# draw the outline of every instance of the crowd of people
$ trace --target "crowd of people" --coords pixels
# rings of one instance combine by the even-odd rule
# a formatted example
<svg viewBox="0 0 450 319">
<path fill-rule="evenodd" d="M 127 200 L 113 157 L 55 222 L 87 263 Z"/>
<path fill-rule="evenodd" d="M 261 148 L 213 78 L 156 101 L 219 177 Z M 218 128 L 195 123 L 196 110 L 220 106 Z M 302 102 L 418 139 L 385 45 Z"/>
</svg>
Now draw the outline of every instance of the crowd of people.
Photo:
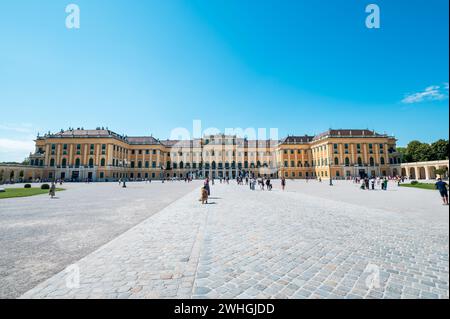
<svg viewBox="0 0 450 319">
<path fill-rule="evenodd" d="M 388 180 L 386 177 L 382 178 L 378 176 L 373 178 L 373 176 L 371 177 L 359 178 L 355 178 L 354 182 L 358 184 L 361 184 L 360 188 L 363 190 L 373 190 L 380 189 L 386 191 L 388 188 Z"/>
<path fill-rule="evenodd" d="M 237 185 L 244 185 L 249 186 L 250 190 L 255 191 L 258 186 L 260 190 L 265 191 L 263 190 L 271 191 L 273 187 L 272 183 L 270 178 L 265 177 L 261 177 L 257 178 L 253 175 L 251 176 L 248 175 L 244 176 L 240 176 L 236 177 L 236 181 Z M 215 178 L 213 177 L 212 179 L 206 178 L 200 191 L 201 196 L 199 200 L 204 204 L 208 204 L 208 199 L 211 193 L 210 182 L 213 186 L 215 183 Z M 230 177 L 219 177 L 220 184 L 230 184 Z M 284 192 L 286 185 L 286 178 L 281 178 L 281 188 Z"/>
<path fill-rule="evenodd" d="M 401 176 L 393 177 L 368 176 L 364 177 L 356 177 L 352 178 L 354 183 L 359 185 L 360 190 L 378 190 L 387 191 L 388 189 L 389 181 L 394 181 L 399 185 L 405 182 L 406 178 Z M 263 191 L 266 190 L 270 191 L 274 188 L 271 179 L 267 177 L 256 177 L 255 175 L 248 175 L 243 176 L 239 176 L 235 178 L 237 185 L 248 185 L 250 190 L 254 191 L 258 188 Z M 206 178 L 201 189 L 201 196 L 200 201 L 204 204 L 208 204 L 208 198 L 211 193 L 211 189 L 210 184 L 215 185 L 215 177 L 211 178 Z M 443 201 L 443 205 L 448 205 L 448 184 L 439 178 L 435 184 L 435 188 L 439 191 Z M 190 184 L 193 180 L 192 176 L 187 176 L 183 178 L 168 178 L 167 181 L 183 181 Z M 220 184 L 230 184 L 230 177 L 218 177 Z M 281 190 L 284 191 L 286 187 L 286 178 L 282 177 L 280 181 Z M 119 186 L 126 188 L 127 179 L 118 179 Z M 56 184 L 62 184 L 63 180 L 58 180 L 53 183 Z M 151 179 L 144 179 L 145 183 L 152 183 Z M 322 180 L 319 176 L 316 181 L 322 182 Z M 333 185 L 332 180 L 330 180 L 330 185 Z M 305 180 L 308 184 L 309 178 Z M 162 183 L 166 182 L 162 179 Z"/>
</svg>

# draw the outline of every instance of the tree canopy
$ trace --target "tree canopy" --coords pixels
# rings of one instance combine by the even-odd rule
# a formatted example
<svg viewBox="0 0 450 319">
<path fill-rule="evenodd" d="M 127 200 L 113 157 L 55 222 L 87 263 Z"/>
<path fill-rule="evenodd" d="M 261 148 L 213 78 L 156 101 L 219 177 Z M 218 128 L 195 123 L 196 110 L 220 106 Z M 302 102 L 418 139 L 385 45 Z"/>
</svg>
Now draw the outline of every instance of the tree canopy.
<svg viewBox="0 0 450 319">
<path fill-rule="evenodd" d="M 416 140 L 412 141 L 408 144 L 406 148 L 398 147 L 397 150 L 401 153 L 403 158 L 403 162 L 419 162 L 426 161 L 445 160 L 449 160 L 449 141 L 441 139 L 431 144 L 425 143 Z"/>
</svg>

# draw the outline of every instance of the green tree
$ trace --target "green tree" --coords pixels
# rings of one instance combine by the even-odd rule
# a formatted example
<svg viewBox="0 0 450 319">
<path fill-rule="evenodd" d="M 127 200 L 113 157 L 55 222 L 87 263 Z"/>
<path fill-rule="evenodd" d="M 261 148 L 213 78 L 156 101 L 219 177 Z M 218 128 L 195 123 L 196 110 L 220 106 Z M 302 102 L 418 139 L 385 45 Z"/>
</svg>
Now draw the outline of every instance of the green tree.
<svg viewBox="0 0 450 319">
<path fill-rule="evenodd" d="M 401 157 L 403 162 L 408 162 L 406 154 L 406 150 L 408 150 L 404 147 L 397 147 L 397 152 L 400 153 Z"/>
<path fill-rule="evenodd" d="M 405 155 L 405 160 L 408 162 L 417 162 L 420 157 L 420 149 L 422 145 L 423 144 L 419 141 L 416 140 L 412 141 L 407 145 Z"/>
<path fill-rule="evenodd" d="M 433 160 L 445 160 L 449 159 L 449 142 L 450 141 L 441 139 L 431 144 L 432 161 Z"/>
<path fill-rule="evenodd" d="M 447 172 L 447 168 L 440 168 L 435 170 L 435 174 L 440 176 L 443 177 L 445 176 Z"/>
<path fill-rule="evenodd" d="M 397 150 L 402 156 L 404 162 L 417 162 L 426 161 L 441 160 L 445 160 L 449 158 L 449 141 L 441 139 L 431 144 L 425 143 L 416 140 L 412 141 L 408 144 L 406 148 L 402 147 L 398 147 Z"/>
</svg>

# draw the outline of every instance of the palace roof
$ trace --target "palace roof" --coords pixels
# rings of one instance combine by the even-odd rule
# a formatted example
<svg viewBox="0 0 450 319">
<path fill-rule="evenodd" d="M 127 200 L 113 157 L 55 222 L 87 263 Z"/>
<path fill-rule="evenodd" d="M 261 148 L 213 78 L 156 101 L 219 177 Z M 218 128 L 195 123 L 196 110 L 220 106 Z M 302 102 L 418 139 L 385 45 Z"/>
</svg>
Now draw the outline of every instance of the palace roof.
<svg viewBox="0 0 450 319">
<path fill-rule="evenodd" d="M 98 128 L 94 130 L 76 129 L 62 130 L 57 133 L 49 133 L 42 136 L 38 136 L 38 139 L 53 138 L 115 138 L 131 145 L 162 145 L 170 147 L 201 147 L 202 139 L 186 140 L 161 140 L 157 139 L 152 136 L 128 136 L 118 134 L 108 129 Z M 288 136 L 274 143 L 282 144 L 306 144 L 326 138 L 333 137 L 389 137 L 385 134 L 380 134 L 367 129 L 331 129 L 314 136 L 309 135 L 299 136 Z M 237 145 L 249 147 L 266 147 L 273 146 L 274 141 L 268 140 L 248 140 L 244 138 L 234 137 Z M 221 138 L 226 135 L 220 135 Z M 209 138 L 205 136 L 204 140 Z"/>
</svg>

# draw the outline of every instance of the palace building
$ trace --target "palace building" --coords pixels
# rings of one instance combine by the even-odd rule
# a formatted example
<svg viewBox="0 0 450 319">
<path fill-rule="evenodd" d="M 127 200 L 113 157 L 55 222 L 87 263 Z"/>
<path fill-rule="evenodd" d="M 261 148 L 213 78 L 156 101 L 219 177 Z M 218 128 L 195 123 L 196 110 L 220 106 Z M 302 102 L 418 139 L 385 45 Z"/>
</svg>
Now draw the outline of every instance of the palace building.
<svg viewBox="0 0 450 319">
<path fill-rule="evenodd" d="M 35 153 L 30 154 L 30 166 L 23 179 L 58 179 L 80 181 L 89 179 L 93 181 L 114 181 L 120 179 L 140 180 L 145 179 L 182 178 L 189 176 L 196 178 L 212 177 L 216 178 L 225 177 L 233 178 L 240 176 L 250 175 L 277 178 L 283 177 L 295 179 L 320 178 L 327 179 L 331 177 L 339 179 L 360 176 L 395 176 L 401 173 L 400 166 L 401 158 L 396 149 L 396 139 L 392 136 L 377 133 L 371 130 L 349 129 L 330 130 L 315 136 L 289 136 L 280 140 L 250 140 L 236 136 L 216 135 L 190 140 L 160 140 L 150 136 L 124 136 L 107 129 L 86 130 L 82 129 L 72 129 L 37 137 Z"/>
</svg>

